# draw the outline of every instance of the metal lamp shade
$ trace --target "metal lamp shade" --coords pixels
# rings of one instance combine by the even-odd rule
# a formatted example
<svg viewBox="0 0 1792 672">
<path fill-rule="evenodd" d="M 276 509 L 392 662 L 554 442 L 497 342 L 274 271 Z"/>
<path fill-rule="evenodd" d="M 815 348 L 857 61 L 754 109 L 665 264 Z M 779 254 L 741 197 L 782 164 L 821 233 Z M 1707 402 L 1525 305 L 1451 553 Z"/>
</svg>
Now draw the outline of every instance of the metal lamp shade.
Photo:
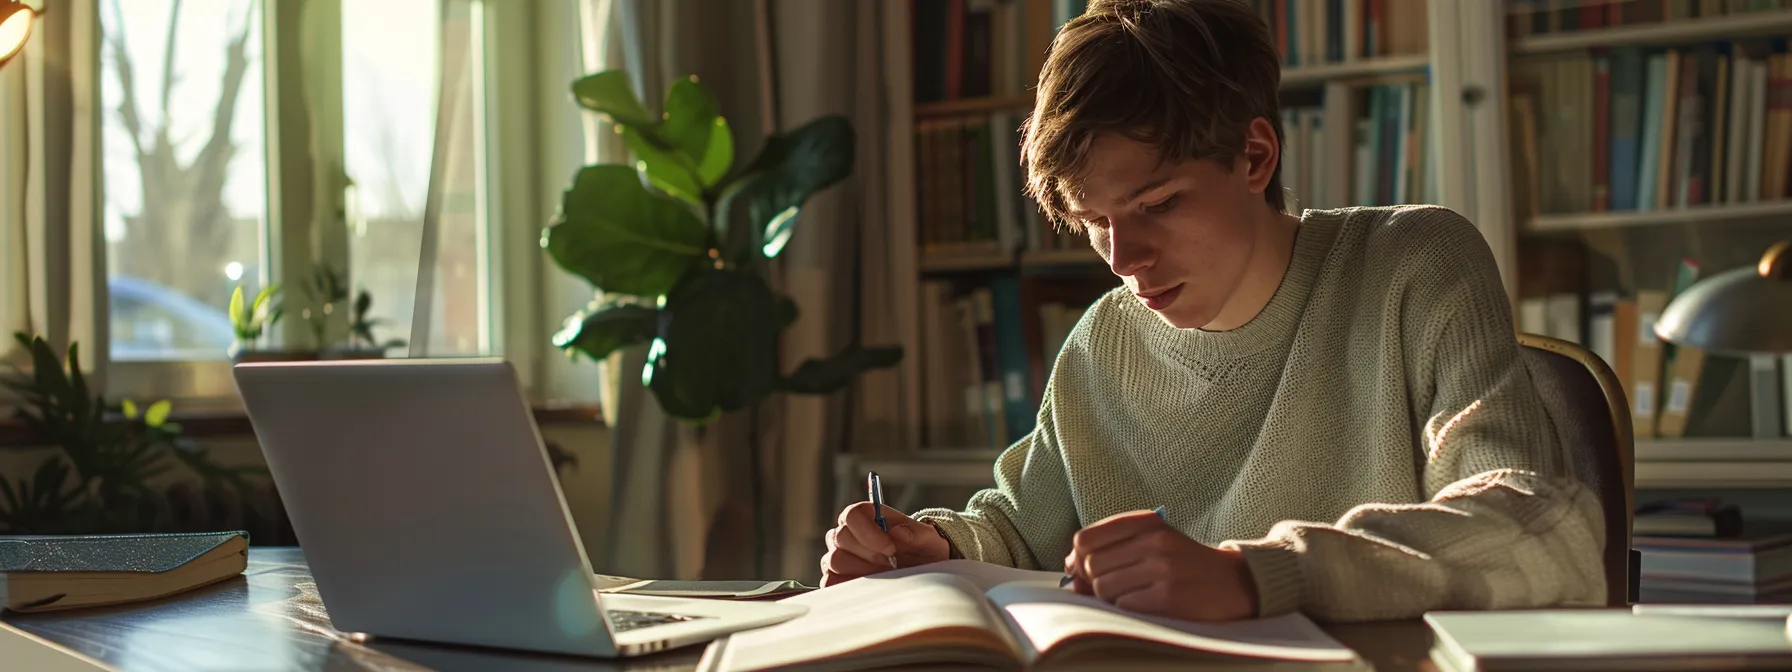
<svg viewBox="0 0 1792 672">
<path fill-rule="evenodd" d="M 1674 298 L 1664 310 L 1655 325 L 1655 333 L 1668 342 L 1700 348 L 1714 353 L 1737 355 L 1792 352 L 1792 242 L 1782 242 L 1769 249 L 1756 267 L 1734 269 L 1698 282 Z"/>
</svg>

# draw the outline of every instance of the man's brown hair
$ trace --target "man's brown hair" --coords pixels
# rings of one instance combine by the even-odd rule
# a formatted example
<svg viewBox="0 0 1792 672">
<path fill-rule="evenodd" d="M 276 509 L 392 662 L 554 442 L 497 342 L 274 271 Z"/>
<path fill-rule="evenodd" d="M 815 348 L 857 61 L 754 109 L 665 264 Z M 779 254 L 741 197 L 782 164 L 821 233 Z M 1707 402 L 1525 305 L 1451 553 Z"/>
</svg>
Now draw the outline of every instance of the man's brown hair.
<svg viewBox="0 0 1792 672">
<path fill-rule="evenodd" d="M 1263 116 L 1274 128 L 1279 147 L 1284 136 L 1279 112 L 1280 56 L 1266 25 L 1256 12 L 1239 0 L 1091 0 L 1085 13 L 1065 24 L 1054 41 L 1040 75 L 1032 116 L 1023 124 L 1021 154 L 1027 173 L 1027 191 L 1049 216 L 1078 231 L 1083 224 L 1067 216 L 1064 189 L 1074 190 L 1095 137 L 1110 131 L 1156 147 L 1162 160 L 1218 159 L 1228 164 L 1242 151 L 1252 119 Z M 1286 210 L 1279 165 L 1265 192 L 1265 200 L 1278 211 Z"/>
</svg>

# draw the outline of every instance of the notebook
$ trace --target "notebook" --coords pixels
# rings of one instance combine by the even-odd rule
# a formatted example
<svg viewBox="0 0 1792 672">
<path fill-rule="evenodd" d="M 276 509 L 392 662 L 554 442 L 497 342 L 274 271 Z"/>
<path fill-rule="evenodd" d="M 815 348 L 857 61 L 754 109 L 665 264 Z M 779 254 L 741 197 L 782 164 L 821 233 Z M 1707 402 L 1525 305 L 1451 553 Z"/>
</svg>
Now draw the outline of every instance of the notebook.
<svg viewBox="0 0 1792 672">
<path fill-rule="evenodd" d="M 1436 636 L 1430 659 L 1444 672 L 1462 672 L 1632 670 L 1787 669 L 1792 666 L 1792 641 L 1783 618 L 1728 618 L 1670 613 L 1637 613 L 1622 609 L 1563 609 L 1480 612 L 1434 612 L 1424 617 Z"/>
<path fill-rule="evenodd" d="M 0 536 L 0 607 L 22 613 L 114 604 L 151 599 L 182 592 L 238 575 L 246 568 L 248 540 L 244 531 L 212 533 L 54 536 Z"/>
<path fill-rule="evenodd" d="M 713 672 L 750 672 L 775 668 L 816 672 L 898 666 L 982 666 L 1039 670 L 1100 669 L 1118 662 L 1167 665 L 1246 663 L 1253 669 L 1367 669 L 1358 656 L 1299 614 L 1227 623 L 1200 623 L 1137 615 L 1058 586 L 1059 573 L 1018 570 L 974 561 L 952 560 L 858 579 L 783 600 L 809 606 L 807 615 L 781 624 L 735 634 L 710 645 L 697 669 Z"/>
</svg>

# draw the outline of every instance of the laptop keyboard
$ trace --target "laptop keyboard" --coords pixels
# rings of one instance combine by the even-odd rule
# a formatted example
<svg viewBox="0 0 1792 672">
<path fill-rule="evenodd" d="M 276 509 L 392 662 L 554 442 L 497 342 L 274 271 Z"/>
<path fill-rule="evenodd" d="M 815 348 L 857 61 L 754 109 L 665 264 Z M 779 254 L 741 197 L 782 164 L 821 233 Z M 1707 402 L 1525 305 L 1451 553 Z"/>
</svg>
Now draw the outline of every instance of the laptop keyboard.
<svg viewBox="0 0 1792 672">
<path fill-rule="evenodd" d="M 640 629 L 659 625 L 692 621 L 706 617 L 694 616 L 687 616 L 655 612 L 645 612 L 621 610 L 606 610 L 612 627 L 612 632 L 621 632 Z"/>
</svg>

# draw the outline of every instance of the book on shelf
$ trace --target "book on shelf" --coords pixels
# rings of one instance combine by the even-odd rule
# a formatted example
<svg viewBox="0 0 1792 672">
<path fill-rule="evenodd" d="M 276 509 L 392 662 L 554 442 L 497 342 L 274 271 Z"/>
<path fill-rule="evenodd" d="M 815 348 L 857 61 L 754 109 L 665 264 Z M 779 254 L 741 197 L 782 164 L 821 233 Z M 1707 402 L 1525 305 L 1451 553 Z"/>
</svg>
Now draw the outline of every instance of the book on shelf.
<svg viewBox="0 0 1792 672">
<path fill-rule="evenodd" d="M 1254 0 L 1254 5 L 1270 30 L 1285 67 L 1305 67 L 1348 62 L 1387 56 L 1425 53 L 1429 49 L 1427 0 Z"/>
<path fill-rule="evenodd" d="M 1088 305 L 1113 286 L 1104 273 L 1091 276 L 1020 276 L 1004 274 L 989 278 L 931 279 L 921 282 L 921 346 L 923 434 L 929 446 L 1002 449 L 1032 431 L 1055 356 Z"/>
<path fill-rule="evenodd" d="M 1291 196 L 1290 209 L 1338 207 L 1348 205 L 1390 205 L 1438 200 L 1435 121 L 1430 112 L 1431 87 L 1420 80 L 1366 85 L 1329 87 L 1321 97 L 1302 96 L 1282 109 L 1284 143 L 1280 174 L 1283 188 Z M 1347 150 L 1347 160 L 1339 164 L 1326 154 L 1340 147 Z M 1345 96 L 1342 105 L 1331 105 L 1323 96 Z M 1345 142 L 1333 144 L 1337 133 L 1343 133 Z M 1332 166 L 1342 165 L 1342 174 Z"/>
<path fill-rule="evenodd" d="M 912 68 L 914 102 L 920 104 L 982 98 L 1023 96 L 1036 82 L 1053 38 L 1064 23 L 1086 11 L 1086 0 L 911 0 Z"/>
<path fill-rule="evenodd" d="M 1036 202 L 1024 193 L 1024 174 L 1019 164 L 1019 113 L 1000 113 L 920 120 L 916 127 L 916 157 L 917 241 L 924 257 L 1008 259 L 1016 250 L 1039 251 L 1086 249 L 1084 240 L 1047 220 Z"/>
<path fill-rule="evenodd" d="M 1632 533 L 1634 538 L 1675 537 L 1710 538 L 1737 538 L 1743 530 L 1743 520 L 1740 508 L 1733 504 L 1715 499 L 1692 499 L 1688 500 L 1664 500 L 1649 502 L 1638 507 L 1633 518 Z"/>
<path fill-rule="evenodd" d="M 1784 424 L 1783 436 L 1792 437 L 1792 354 L 1782 355 L 1781 362 L 1781 376 L 1782 380 L 1781 393 L 1781 399 L 1784 405 L 1781 417 Z"/>
<path fill-rule="evenodd" d="M 1573 244 L 1551 244 L 1547 241 L 1533 241 L 1521 257 L 1520 292 L 1514 315 L 1520 332 L 1548 336 L 1582 345 L 1599 357 L 1620 381 L 1629 407 L 1634 438 L 1682 438 L 1690 433 L 1749 434 L 1777 437 L 1785 388 L 1792 386 L 1771 356 L 1755 358 L 1748 371 L 1738 371 L 1742 358 L 1711 359 L 1701 348 L 1669 344 L 1654 334 L 1655 323 L 1672 298 L 1692 285 L 1702 275 L 1699 263 L 1688 258 L 1678 262 L 1670 279 L 1659 284 L 1647 282 L 1654 273 L 1638 273 L 1640 287 L 1621 288 L 1588 278 L 1584 258 L 1588 251 Z M 1749 405 L 1754 427 L 1742 425 L 1739 418 L 1718 411 L 1745 402 Z M 1726 394 L 1738 394 L 1746 399 L 1726 400 Z"/>
<path fill-rule="evenodd" d="M 1107 669 L 1115 665 L 1178 668 L 1190 666 L 1261 669 L 1367 669 L 1361 658 L 1301 614 L 1219 623 L 1203 623 L 1137 614 L 1058 586 L 1059 572 L 1029 571 L 964 560 L 951 560 L 857 579 L 785 600 L 808 607 L 806 615 L 784 623 L 732 635 L 711 644 L 696 669 L 714 672 L 748 672 L 773 669 L 854 670 L 881 668 Z"/>
<path fill-rule="evenodd" d="M 1663 346 L 1664 365 L 1662 374 L 1663 398 L 1655 436 L 1674 438 L 1685 436 L 1695 394 L 1699 391 L 1700 378 L 1705 362 L 1705 351 L 1696 347 L 1668 343 Z M 1673 291 L 1675 296 L 1689 289 L 1699 276 L 1699 265 L 1689 260 L 1683 260 L 1676 275 Z"/>
</svg>

